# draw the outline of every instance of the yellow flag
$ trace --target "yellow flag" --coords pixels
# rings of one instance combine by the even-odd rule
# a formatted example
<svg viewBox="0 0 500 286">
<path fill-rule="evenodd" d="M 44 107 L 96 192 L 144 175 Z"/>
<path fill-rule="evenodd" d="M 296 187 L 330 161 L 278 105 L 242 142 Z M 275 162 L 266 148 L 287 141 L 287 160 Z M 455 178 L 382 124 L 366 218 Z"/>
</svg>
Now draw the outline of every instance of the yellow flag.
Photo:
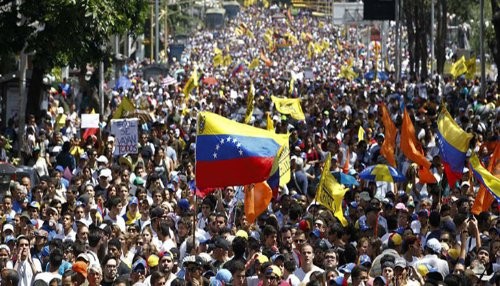
<svg viewBox="0 0 500 286">
<path fill-rule="evenodd" d="M 269 8 L 270 4 L 268 0 L 262 0 L 262 2 L 265 8 Z"/>
<path fill-rule="evenodd" d="M 279 168 L 280 176 L 279 185 L 283 187 L 289 182 L 291 178 L 290 167 L 290 158 L 289 139 L 289 135 L 288 133 L 286 134 L 277 134 L 278 138 L 278 143 L 282 145 L 282 146 L 279 152 Z"/>
<path fill-rule="evenodd" d="M 278 111 L 279 112 L 283 114 L 289 115 L 293 118 L 297 120 L 305 120 L 305 116 L 302 110 L 300 102 L 300 99 L 279 98 L 274 96 L 271 96 L 272 101 Z"/>
<path fill-rule="evenodd" d="M 213 66 L 216 67 L 223 65 L 224 61 L 224 58 L 222 54 L 216 54 L 213 59 Z"/>
<path fill-rule="evenodd" d="M 260 63 L 260 62 L 259 58 L 254 58 L 250 64 L 249 64 L 248 68 L 250 69 L 254 69 L 258 67 Z"/>
<path fill-rule="evenodd" d="M 225 56 L 224 56 L 223 60 L 223 64 L 221 65 L 228 67 L 226 66 L 230 66 L 232 62 L 232 58 L 229 54 Z"/>
<path fill-rule="evenodd" d="M 238 36 L 244 35 L 244 32 L 242 28 L 238 27 L 235 29 L 235 34 Z"/>
<path fill-rule="evenodd" d="M 123 97 L 121 102 L 113 114 L 113 119 L 119 119 L 124 117 L 127 112 L 133 112 L 135 109 L 133 102 L 128 98 L 127 97 Z"/>
<path fill-rule="evenodd" d="M 466 61 L 467 70 L 466 77 L 469 80 L 474 78 L 476 71 L 476 59 L 477 58 L 473 57 Z"/>
<path fill-rule="evenodd" d="M 330 43 L 328 41 L 324 40 L 323 40 L 321 44 L 322 46 L 322 50 L 325 51 L 329 49 L 330 45 Z"/>
<path fill-rule="evenodd" d="M 450 72 L 453 77 L 456 78 L 467 72 L 467 68 L 466 61 L 464 56 L 461 57 L 461 58 L 454 63 L 452 65 Z"/>
<path fill-rule="evenodd" d="M 364 141 L 365 131 L 361 125 L 358 130 L 358 142 L 362 141 L 363 139 Z"/>
<path fill-rule="evenodd" d="M 307 49 L 308 53 L 308 59 L 311 59 L 313 56 L 315 52 L 315 46 L 313 42 L 311 42 L 313 41 L 309 42 Z"/>
<path fill-rule="evenodd" d="M 344 78 L 351 81 L 355 79 L 358 75 L 353 71 L 351 66 L 349 65 L 343 65 L 339 74 L 339 77 Z"/>
<path fill-rule="evenodd" d="M 315 199 L 318 203 L 322 205 L 331 211 L 336 218 L 340 221 L 343 226 L 347 226 L 348 223 L 344 215 L 342 207 L 342 201 L 344 196 L 348 189 L 336 181 L 335 177 L 331 174 L 330 169 L 331 159 L 331 155 L 332 154 L 328 153 L 323 169 L 320 180 L 317 190 Z"/>
<path fill-rule="evenodd" d="M 325 22 L 320 21 L 318 24 L 318 26 L 321 30 L 323 28 L 325 24 L 323 23 Z"/>
<path fill-rule="evenodd" d="M 266 123 L 267 121 L 266 128 L 267 130 L 275 132 L 274 131 L 274 125 L 273 121 L 269 112 L 267 112 L 266 115 Z"/>
<path fill-rule="evenodd" d="M 251 81 L 248 95 L 247 100 L 247 108 L 244 121 L 245 124 L 249 124 L 250 120 L 254 110 L 254 103 L 255 89 L 253 83 L 253 81 Z"/>
<path fill-rule="evenodd" d="M 295 83 L 295 79 L 296 80 L 294 76 L 292 74 L 289 84 L 289 94 L 292 95 L 293 93 Z"/>
<path fill-rule="evenodd" d="M 338 38 L 337 37 L 336 43 L 339 54 L 340 53 L 343 51 L 343 47 Z"/>
<path fill-rule="evenodd" d="M 214 54 L 217 55 L 222 55 L 222 50 L 218 48 L 215 46 L 214 49 Z"/>
<path fill-rule="evenodd" d="M 189 95 L 192 91 L 192 90 L 198 86 L 198 74 L 196 70 L 194 70 L 191 74 L 190 78 L 188 80 L 185 85 L 183 89 L 183 93 L 185 96 L 185 101 L 187 102 L 189 99 Z"/>
</svg>

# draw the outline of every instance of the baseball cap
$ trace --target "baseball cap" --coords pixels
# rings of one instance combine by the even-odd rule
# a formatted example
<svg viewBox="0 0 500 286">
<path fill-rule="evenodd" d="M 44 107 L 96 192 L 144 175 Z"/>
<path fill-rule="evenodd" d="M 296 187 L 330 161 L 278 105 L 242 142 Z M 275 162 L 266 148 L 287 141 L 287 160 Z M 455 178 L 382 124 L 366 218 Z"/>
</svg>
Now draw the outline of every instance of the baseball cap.
<svg viewBox="0 0 500 286">
<path fill-rule="evenodd" d="M 10 242 L 14 242 L 14 244 L 17 240 L 13 235 L 9 235 L 5 237 L 5 243 L 8 244 Z"/>
<path fill-rule="evenodd" d="M 364 254 L 365 255 L 361 255 L 359 259 L 359 264 L 364 266 L 367 267 L 371 267 L 372 263 L 371 259 L 368 255 Z"/>
<path fill-rule="evenodd" d="M 157 255 L 153 254 L 149 256 L 147 260 L 147 263 L 149 267 L 154 267 L 158 265 L 159 263 L 159 257 Z"/>
<path fill-rule="evenodd" d="M 40 209 L 40 204 L 36 201 L 32 201 L 29 205 L 29 207 L 33 208 Z"/>
<path fill-rule="evenodd" d="M 12 224 L 8 223 L 4 225 L 3 228 L 3 232 L 7 232 L 5 231 L 9 230 L 11 231 L 14 232 L 14 228 Z"/>
<path fill-rule="evenodd" d="M 105 168 L 101 170 L 99 174 L 99 177 L 108 177 L 106 178 L 111 179 L 112 175 L 112 173 L 110 169 L 106 168 Z"/>
<path fill-rule="evenodd" d="M 55 168 L 56 171 L 60 172 L 64 172 L 64 167 L 60 165 L 57 165 Z"/>
<path fill-rule="evenodd" d="M 78 273 L 82 275 L 83 275 L 86 279 L 88 274 L 87 271 L 87 265 L 85 262 L 81 261 L 75 261 L 77 262 L 73 263 L 72 268 L 73 271 Z"/>
<path fill-rule="evenodd" d="M 351 273 L 352 269 L 356 266 L 354 263 L 347 263 L 349 264 L 345 264 L 339 267 L 338 270 L 341 273 Z"/>
<path fill-rule="evenodd" d="M 436 238 L 432 238 L 426 241 L 426 247 L 430 249 L 434 252 L 436 253 L 440 253 L 442 248 L 441 244 L 440 243 Z"/>
<path fill-rule="evenodd" d="M 183 198 L 179 200 L 178 205 L 180 209 L 184 211 L 189 210 L 190 206 L 190 205 L 189 201 L 185 198 Z"/>
<path fill-rule="evenodd" d="M 244 230 L 238 230 L 235 235 L 237 237 L 242 237 L 246 239 L 248 239 L 248 233 Z"/>
<path fill-rule="evenodd" d="M 260 254 L 258 255 L 256 260 L 261 264 L 263 264 L 267 262 L 269 262 L 269 260 L 267 256 Z"/>
<path fill-rule="evenodd" d="M 108 164 L 108 159 L 103 155 L 100 156 L 95 160 L 100 163 Z"/>
<path fill-rule="evenodd" d="M 224 282 L 224 284 L 227 284 L 231 282 L 232 276 L 231 272 L 229 270 L 225 269 L 220 269 L 217 273 L 215 277 L 215 279 L 219 281 Z"/>
<path fill-rule="evenodd" d="M 90 260 L 89 256 L 85 253 L 82 253 L 78 255 L 76 259 L 76 261 L 83 261 L 87 263 L 91 262 L 90 261 Z"/>
<path fill-rule="evenodd" d="M 130 198 L 129 205 L 136 204 L 137 206 L 139 202 L 138 201 L 137 197 L 134 196 Z"/>
<path fill-rule="evenodd" d="M 395 261 L 395 267 L 397 267 L 406 268 L 407 264 L 406 260 L 405 259 L 401 257 L 397 257 Z"/>
<path fill-rule="evenodd" d="M 132 272 L 135 272 L 141 270 L 145 270 L 146 268 L 146 264 L 147 264 L 145 260 L 141 258 L 140 258 L 133 263 L 132 268 Z"/>
<path fill-rule="evenodd" d="M 265 274 L 267 276 L 273 274 L 274 274 L 279 277 L 283 276 L 282 275 L 282 273 L 279 267 L 275 265 L 271 265 L 266 269 Z"/>
<path fill-rule="evenodd" d="M 271 260 L 274 264 L 275 261 L 279 259 L 284 260 L 285 260 L 285 256 L 284 255 L 280 253 L 278 253 L 274 254 L 271 258 Z"/>
<path fill-rule="evenodd" d="M 41 237 L 48 238 L 48 232 L 46 230 L 40 229 L 41 230 L 37 230 L 35 233 L 35 237 Z"/>
<path fill-rule="evenodd" d="M 395 210 L 406 212 L 408 212 L 408 210 L 404 203 L 398 203 L 399 204 L 396 204 L 395 208 L 397 209 Z"/>
</svg>

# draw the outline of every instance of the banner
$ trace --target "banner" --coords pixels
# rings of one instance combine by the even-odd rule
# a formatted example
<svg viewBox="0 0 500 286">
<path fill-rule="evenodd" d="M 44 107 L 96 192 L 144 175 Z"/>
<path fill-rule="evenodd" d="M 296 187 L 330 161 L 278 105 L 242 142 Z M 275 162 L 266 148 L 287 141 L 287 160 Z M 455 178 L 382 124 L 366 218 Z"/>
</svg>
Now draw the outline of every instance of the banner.
<svg viewBox="0 0 500 286">
<path fill-rule="evenodd" d="M 100 122 L 99 118 L 99 114 L 94 114 L 96 113 L 92 114 L 81 114 L 81 127 L 82 129 L 87 128 L 99 128 L 99 122 Z"/>
<path fill-rule="evenodd" d="M 305 116 L 302 110 L 300 102 L 300 99 L 298 99 L 280 98 L 273 96 L 271 98 L 276 108 L 280 113 L 288 115 L 297 120 L 305 120 Z"/>
<path fill-rule="evenodd" d="M 255 89 L 252 81 L 251 80 L 250 87 L 247 99 L 247 108 L 244 121 L 245 124 L 249 124 L 250 121 L 254 110 L 254 103 Z"/>
<path fill-rule="evenodd" d="M 130 118 L 128 119 L 111 119 L 111 133 L 115 138 L 115 146 L 114 155 L 118 156 L 126 154 L 135 154 L 139 152 L 137 147 L 138 143 L 138 126 L 139 122 L 138 118 Z"/>
<path fill-rule="evenodd" d="M 335 217 L 339 219 L 339 220 L 343 226 L 347 226 L 348 223 L 343 213 L 342 205 L 342 201 L 344 196 L 348 189 L 339 183 L 337 181 L 330 171 L 331 159 L 331 153 L 328 153 L 323 169 L 320 180 L 317 190 L 315 200 L 322 205 L 331 211 Z"/>
</svg>

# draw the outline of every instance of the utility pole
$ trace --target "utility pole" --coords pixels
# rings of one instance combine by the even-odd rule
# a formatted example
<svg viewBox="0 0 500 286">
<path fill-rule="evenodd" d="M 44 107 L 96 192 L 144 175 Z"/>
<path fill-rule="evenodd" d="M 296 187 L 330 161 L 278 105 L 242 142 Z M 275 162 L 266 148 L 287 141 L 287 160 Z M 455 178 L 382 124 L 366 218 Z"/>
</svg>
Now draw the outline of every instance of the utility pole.
<svg viewBox="0 0 500 286">
<path fill-rule="evenodd" d="M 431 0 L 431 39 L 430 43 L 431 47 L 431 65 L 430 72 L 432 77 L 434 70 L 435 48 L 434 46 L 435 44 L 435 39 L 434 41 L 435 36 L 434 29 L 435 18 L 434 5 L 434 0 Z"/>
<path fill-rule="evenodd" d="M 104 62 L 101 60 L 99 64 L 99 85 L 98 89 L 99 97 L 100 115 L 103 116 L 104 116 L 105 109 L 104 104 Z"/>
<path fill-rule="evenodd" d="M 154 47 L 153 49 L 154 43 L 154 29 L 153 31 L 154 23 L 154 10 L 153 5 L 151 5 L 150 22 L 150 61 L 152 62 L 154 58 Z"/>
<path fill-rule="evenodd" d="M 481 74 L 481 82 L 480 93 L 483 98 L 484 98 L 486 90 L 486 83 L 485 62 L 484 41 L 484 32 L 485 28 L 484 19 L 484 0 L 480 0 L 480 52 Z"/>
<path fill-rule="evenodd" d="M 169 8 L 168 10 L 169 4 L 169 0 L 165 0 L 165 11 L 164 18 L 165 16 L 164 29 L 164 49 L 165 55 L 167 58 L 167 63 L 168 61 L 168 54 L 167 56 L 168 48 L 168 39 L 169 35 L 168 30 L 168 18 Z"/>
<path fill-rule="evenodd" d="M 159 60 L 159 0 L 155 0 L 155 58 L 155 63 L 158 64 Z"/>
<path fill-rule="evenodd" d="M 395 67 L 396 77 L 396 81 L 399 82 L 401 77 L 401 45 L 400 16 L 400 1 L 402 0 L 395 0 L 395 12 L 396 28 L 395 26 L 396 32 L 396 47 L 395 51 L 396 51 Z"/>
<path fill-rule="evenodd" d="M 25 52 L 25 49 L 28 43 L 26 43 L 20 54 L 20 58 L 18 70 L 19 82 L 20 100 L 20 104 L 18 118 L 19 122 L 18 123 L 19 128 L 18 135 L 19 139 L 18 158 L 22 159 L 22 149 L 21 147 L 24 140 L 25 131 L 26 109 L 27 100 L 26 85 L 26 76 L 28 56 Z M 25 162 L 21 161 L 22 165 Z"/>
</svg>

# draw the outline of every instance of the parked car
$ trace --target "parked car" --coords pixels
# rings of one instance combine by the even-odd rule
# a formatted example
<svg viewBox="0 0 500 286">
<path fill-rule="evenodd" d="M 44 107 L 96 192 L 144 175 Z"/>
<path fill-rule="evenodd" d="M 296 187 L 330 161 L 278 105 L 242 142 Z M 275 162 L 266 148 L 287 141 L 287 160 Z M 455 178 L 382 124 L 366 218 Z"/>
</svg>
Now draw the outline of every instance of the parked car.
<svg viewBox="0 0 500 286">
<path fill-rule="evenodd" d="M 11 164 L 3 162 L 0 162 L 0 196 L 3 198 L 4 193 L 9 190 L 10 182 L 13 181 L 21 182 L 21 179 L 26 176 L 30 178 L 32 187 L 40 183 L 40 179 L 38 174 L 34 168 L 29 166 L 19 166 L 17 167 Z"/>
</svg>

